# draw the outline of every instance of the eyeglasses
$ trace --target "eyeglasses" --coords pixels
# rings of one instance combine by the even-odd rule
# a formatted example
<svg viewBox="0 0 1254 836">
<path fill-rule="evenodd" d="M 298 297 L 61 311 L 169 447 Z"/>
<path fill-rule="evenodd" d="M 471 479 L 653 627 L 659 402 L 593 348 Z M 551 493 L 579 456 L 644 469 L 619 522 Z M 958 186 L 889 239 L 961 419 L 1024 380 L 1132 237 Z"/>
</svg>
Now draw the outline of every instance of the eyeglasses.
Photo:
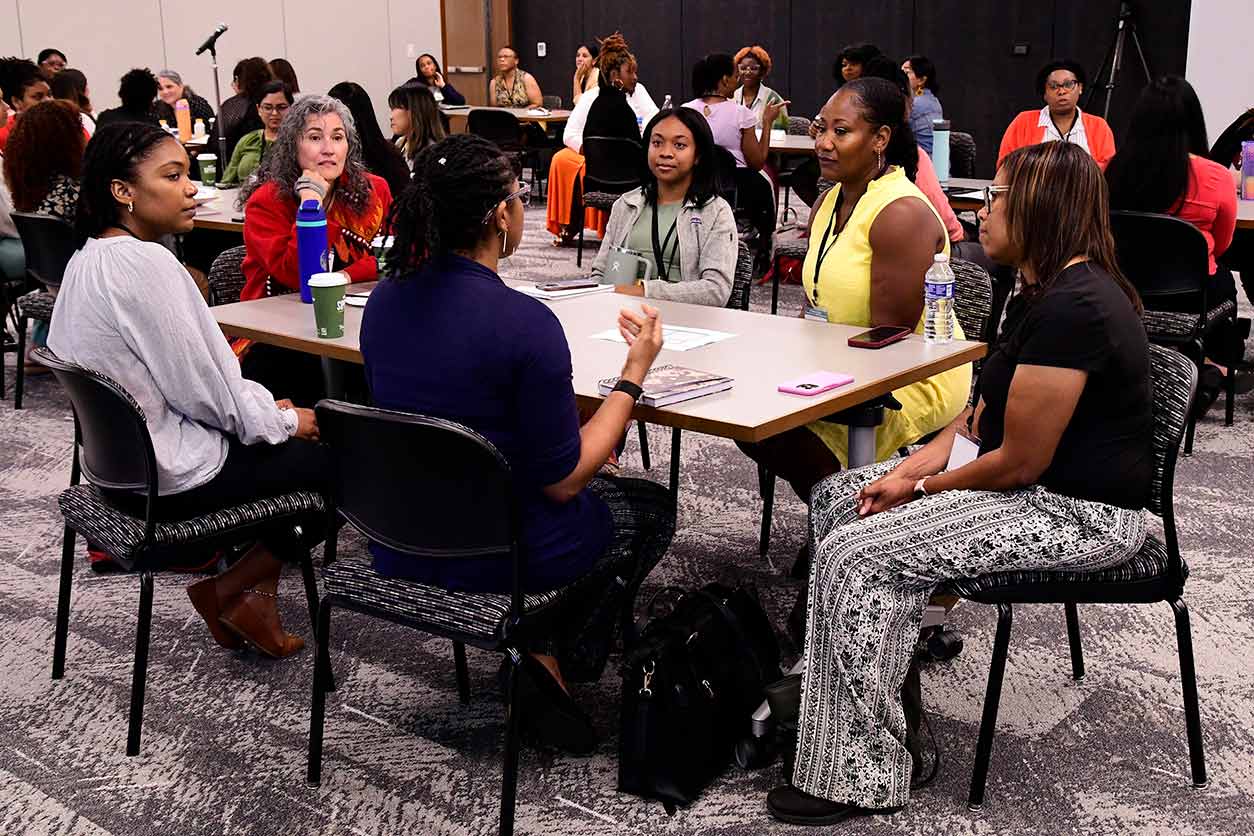
<svg viewBox="0 0 1254 836">
<path fill-rule="evenodd" d="M 1069 91 L 1075 89 L 1079 82 L 1073 79 L 1061 82 L 1047 82 L 1047 89 L 1052 92 L 1055 92 L 1061 89 Z"/>
<path fill-rule="evenodd" d="M 517 198 L 524 208 L 529 206 L 531 189 L 530 184 L 523 183 L 519 189 L 503 198 L 501 202 L 507 203 Z M 496 210 L 495 204 L 485 215 L 482 223 L 487 224 Z"/>
<path fill-rule="evenodd" d="M 287 104 L 278 105 L 266 104 L 261 104 L 258 109 L 263 113 L 285 113 L 291 106 Z"/>
<path fill-rule="evenodd" d="M 983 199 L 985 212 L 990 213 L 992 209 L 993 197 L 998 194 L 1007 193 L 1010 189 L 1010 185 L 990 185 L 983 188 Z"/>
</svg>

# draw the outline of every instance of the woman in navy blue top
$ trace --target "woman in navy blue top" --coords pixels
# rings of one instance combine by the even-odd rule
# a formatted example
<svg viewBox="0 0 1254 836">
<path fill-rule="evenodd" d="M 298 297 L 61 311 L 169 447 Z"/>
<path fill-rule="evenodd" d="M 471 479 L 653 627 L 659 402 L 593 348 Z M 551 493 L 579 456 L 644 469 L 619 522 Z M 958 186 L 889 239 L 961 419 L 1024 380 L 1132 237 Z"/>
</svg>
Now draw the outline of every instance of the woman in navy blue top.
<svg viewBox="0 0 1254 836">
<path fill-rule="evenodd" d="M 360 344 L 375 405 L 454 420 L 481 433 L 502 451 L 520 484 L 525 591 L 534 592 L 580 583 L 547 648 L 532 644 L 521 666 L 522 716 L 545 741 L 576 753 L 591 750 L 596 741 L 587 717 L 566 693 L 565 679 L 598 679 L 621 615 L 629 607 L 642 580 L 665 553 L 674 530 L 674 506 L 668 492 L 654 482 L 597 476 L 626 426 L 639 390 L 629 385 L 607 397 L 593 417 L 581 428 L 573 389 L 570 352 L 560 323 L 544 303 L 509 288 L 496 273 L 498 260 L 516 250 L 523 231 L 523 206 L 528 194 L 494 144 L 473 135 L 458 134 L 422 151 L 415 160 L 414 182 L 393 205 L 391 224 L 395 235 L 390 277 L 373 290 L 363 316 Z M 375 570 L 453 590 L 508 593 L 513 579 L 510 562 L 427 561 L 372 544 Z M 662 344 L 658 311 L 645 306 L 641 312 L 622 310 L 618 324 L 629 346 L 621 378 L 638 388 Z"/>
</svg>

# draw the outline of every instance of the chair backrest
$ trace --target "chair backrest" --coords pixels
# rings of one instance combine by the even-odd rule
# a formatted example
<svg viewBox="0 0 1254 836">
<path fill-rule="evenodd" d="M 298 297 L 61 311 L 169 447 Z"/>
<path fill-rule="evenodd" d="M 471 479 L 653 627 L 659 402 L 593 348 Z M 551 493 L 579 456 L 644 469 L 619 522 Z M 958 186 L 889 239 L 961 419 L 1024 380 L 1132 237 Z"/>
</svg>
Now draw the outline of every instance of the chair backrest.
<svg viewBox="0 0 1254 836">
<path fill-rule="evenodd" d="M 988 342 L 993 296 L 992 280 L 988 273 L 979 265 L 962 259 L 954 258 L 950 262 L 955 275 L 955 298 L 954 307 L 955 317 L 959 323 L 967 339 Z"/>
<path fill-rule="evenodd" d="M 616 137 L 588 136 L 583 141 L 583 155 L 585 159 L 584 190 L 622 194 L 639 186 L 641 182 L 642 151 L 640 143 L 630 138 Z"/>
<path fill-rule="evenodd" d="M 474 558 L 507 556 L 512 553 L 516 531 L 514 486 L 510 466 L 498 449 L 479 434 L 455 422 L 408 413 L 351 404 L 334 400 L 321 400 L 316 407 L 320 436 L 329 449 L 333 467 L 331 500 L 339 514 L 373 540 L 401 552 L 429 558 Z"/>
<path fill-rule="evenodd" d="M 470 111 L 467 118 L 467 132 L 480 136 L 493 142 L 506 151 L 518 151 L 521 147 L 522 131 L 521 124 L 516 116 L 506 110 L 493 108 L 483 109 L 476 108 Z"/>
<path fill-rule="evenodd" d="M 729 150 L 721 146 L 715 145 L 714 152 L 716 167 L 716 190 L 735 210 L 737 206 L 738 190 L 736 176 L 736 160 Z"/>
<path fill-rule="evenodd" d="M 975 177 L 977 148 L 974 138 L 969 132 L 950 132 L 950 176 L 969 178 Z"/>
<path fill-rule="evenodd" d="M 542 95 L 542 104 L 544 108 L 551 110 L 558 110 L 562 109 L 563 102 L 561 96 L 557 95 Z"/>
<path fill-rule="evenodd" d="M 208 290 L 208 302 L 209 306 L 228 304 L 240 301 L 240 296 L 246 281 L 241 265 L 246 253 L 246 246 L 240 245 L 223 251 L 214 259 L 207 278 Z"/>
<path fill-rule="evenodd" d="M 1197 368 L 1193 361 L 1175 350 L 1150 344 L 1150 370 L 1152 405 L 1154 420 L 1152 444 L 1153 454 L 1153 474 L 1150 499 L 1147 507 L 1151 512 L 1164 518 L 1168 537 L 1174 541 L 1174 514 L 1172 509 L 1175 468 L 1179 449 L 1189 416 L 1197 381 Z M 1173 556 L 1178 554 L 1178 549 L 1171 549 Z"/>
<path fill-rule="evenodd" d="M 51 370 L 71 400 L 76 423 L 76 440 L 80 466 L 90 482 L 101 487 L 128 490 L 148 490 L 150 501 L 157 493 L 157 475 L 154 451 L 142 409 L 122 386 L 108 377 L 78 365 L 62 360 L 45 347 L 33 351 L 34 358 Z"/>
<path fill-rule="evenodd" d="M 797 116 L 789 116 L 786 131 L 787 135 L 808 135 L 809 129 L 813 121 L 807 117 Z"/>
<path fill-rule="evenodd" d="M 753 277 L 754 257 L 746 243 L 742 239 L 738 244 L 738 255 L 734 272 L 732 289 L 725 307 L 748 311 Z"/>
<path fill-rule="evenodd" d="M 24 249 L 27 272 L 31 277 L 47 286 L 55 287 L 60 285 L 68 261 L 77 249 L 77 241 L 73 227 L 64 220 L 46 214 L 13 212 L 12 217 Z"/>
<path fill-rule="evenodd" d="M 1120 269 L 1138 291 L 1147 309 L 1181 310 L 1171 299 L 1200 299 L 1203 306 L 1206 288 L 1209 283 L 1209 261 L 1207 243 L 1201 231 L 1187 221 L 1165 214 L 1124 211 L 1112 211 L 1111 224 Z"/>
</svg>

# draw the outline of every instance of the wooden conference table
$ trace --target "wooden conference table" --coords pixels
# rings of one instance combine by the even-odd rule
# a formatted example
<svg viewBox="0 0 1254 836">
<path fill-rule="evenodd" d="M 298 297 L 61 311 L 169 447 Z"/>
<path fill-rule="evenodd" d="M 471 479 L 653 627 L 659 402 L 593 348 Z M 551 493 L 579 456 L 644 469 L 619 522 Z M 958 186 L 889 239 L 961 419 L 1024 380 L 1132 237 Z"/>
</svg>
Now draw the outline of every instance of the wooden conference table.
<svg viewBox="0 0 1254 836">
<path fill-rule="evenodd" d="M 1238 200 L 1237 224 L 1236 225 L 1238 229 L 1254 229 L 1254 200 Z"/>
<path fill-rule="evenodd" d="M 849 348 L 847 338 L 866 329 L 742 311 L 655 300 L 665 325 L 682 325 L 728 332 L 736 335 L 711 345 L 680 352 L 663 348 L 654 365 L 673 364 L 726 375 L 736 380 L 731 390 L 662 408 L 636 407 L 632 417 L 672 428 L 671 488 L 677 490 L 680 430 L 684 429 L 741 441 L 756 442 L 875 399 L 907 385 L 984 356 L 986 348 L 981 342 L 957 341 L 944 345 L 927 345 L 919 334 L 879 350 Z M 312 306 L 302 304 L 296 294 L 213 307 L 212 312 L 226 334 L 350 363 L 363 363 L 358 341 L 363 308 L 347 306 L 344 338 L 332 340 L 315 338 Z M 574 390 L 581 407 L 594 407 L 602 400 L 597 381 L 618 375 L 627 352 L 624 344 L 591 337 L 616 326 L 619 309 L 639 303 L 612 292 L 547 302 L 560 320 L 572 352 Z M 777 392 L 777 385 L 821 369 L 852 374 L 855 382 L 811 399 Z M 851 428 L 851 450 L 868 450 L 873 461 L 875 428 Z"/>
</svg>

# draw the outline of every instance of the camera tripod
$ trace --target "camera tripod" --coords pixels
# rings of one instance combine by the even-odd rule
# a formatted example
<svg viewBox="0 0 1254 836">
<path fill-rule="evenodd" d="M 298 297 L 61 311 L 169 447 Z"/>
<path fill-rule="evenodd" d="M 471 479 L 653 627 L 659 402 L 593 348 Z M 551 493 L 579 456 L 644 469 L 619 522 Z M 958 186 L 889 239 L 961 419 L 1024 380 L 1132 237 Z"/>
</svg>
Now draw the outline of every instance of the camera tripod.
<svg viewBox="0 0 1254 836">
<path fill-rule="evenodd" d="M 1100 85 L 1104 90 L 1106 96 L 1102 114 L 1103 118 L 1108 120 L 1114 93 L 1122 67 L 1126 48 L 1127 37 L 1130 32 L 1144 75 L 1145 82 L 1150 83 L 1152 76 L 1138 35 L 1134 5 L 1128 0 L 1121 0 L 1116 20 L 1115 35 L 1103 58 L 1102 62 L 1094 79 L 1095 83 L 1086 96 L 1084 110 L 1092 112 L 1089 106 Z M 1102 75 L 1109 70 L 1109 75 L 1105 85 L 1101 85 Z"/>
</svg>

